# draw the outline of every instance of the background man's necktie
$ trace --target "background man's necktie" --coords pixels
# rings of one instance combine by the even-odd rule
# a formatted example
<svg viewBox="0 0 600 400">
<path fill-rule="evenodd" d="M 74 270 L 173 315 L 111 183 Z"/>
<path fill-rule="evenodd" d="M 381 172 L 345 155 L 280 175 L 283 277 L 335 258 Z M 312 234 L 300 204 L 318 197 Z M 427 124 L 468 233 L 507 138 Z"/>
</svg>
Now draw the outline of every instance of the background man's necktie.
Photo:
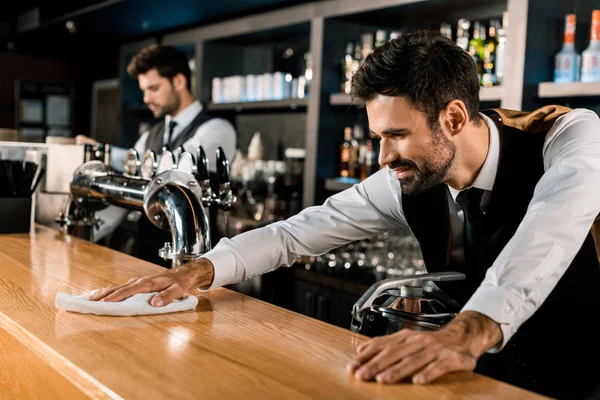
<svg viewBox="0 0 600 400">
<path fill-rule="evenodd" d="M 172 119 L 169 123 L 168 132 L 168 139 L 166 144 L 164 144 L 170 148 L 171 147 L 171 143 L 173 132 L 177 124 L 178 123 L 173 120 Z"/>
</svg>

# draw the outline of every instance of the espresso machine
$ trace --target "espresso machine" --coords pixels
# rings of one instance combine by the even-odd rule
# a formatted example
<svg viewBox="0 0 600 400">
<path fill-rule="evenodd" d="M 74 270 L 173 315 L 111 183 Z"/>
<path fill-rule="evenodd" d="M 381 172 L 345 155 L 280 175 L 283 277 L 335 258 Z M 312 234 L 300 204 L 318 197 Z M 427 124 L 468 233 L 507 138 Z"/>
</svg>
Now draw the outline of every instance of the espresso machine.
<svg viewBox="0 0 600 400">
<path fill-rule="evenodd" d="M 372 337 L 393 333 L 405 328 L 424 331 L 431 330 L 437 330 L 452 320 L 458 313 L 462 306 L 437 288 L 434 282 L 465 280 L 465 274 L 457 272 L 440 272 L 434 273 L 406 276 L 381 280 L 372 285 L 354 305 L 352 311 L 351 330 Z"/>
<path fill-rule="evenodd" d="M 229 178 L 229 164 L 221 147 L 216 152 L 218 190 L 216 194 L 212 189 L 208 166 L 208 159 L 203 149 L 199 147 L 194 155 L 179 148 L 176 153 L 166 149 L 158 156 L 152 151 L 148 149 L 141 160 L 135 148 L 128 150 L 123 174 L 115 172 L 105 163 L 99 160 L 89 161 L 77 168 L 70 181 L 70 198 L 64 211 L 60 213 L 56 219 L 65 233 L 88 240 L 93 241 L 94 230 L 103 222 L 95 213 L 111 205 L 143 212 L 156 227 L 171 233 L 171 240 L 157 250 L 160 257 L 171 262 L 173 267 L 196 259 L 211 249 L 211 228 L 209 222 L 209 209 L 221 209 L 227 214 L 234 204 L 236 199 L 231 189 Z"/>
</svg>

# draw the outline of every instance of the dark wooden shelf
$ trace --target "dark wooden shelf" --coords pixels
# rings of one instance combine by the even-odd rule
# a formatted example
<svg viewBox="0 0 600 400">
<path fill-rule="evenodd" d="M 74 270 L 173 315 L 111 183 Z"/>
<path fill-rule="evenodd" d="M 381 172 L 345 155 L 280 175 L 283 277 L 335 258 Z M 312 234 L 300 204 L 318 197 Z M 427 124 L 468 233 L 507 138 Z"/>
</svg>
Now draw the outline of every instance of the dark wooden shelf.
<svg viewBox="0 0 600 400">
<path fill-rule="evenodd" d="M 494 86 L 492 87 L 482 87 L 480 91 L 480 101 L 501 101 L 504 95 L 504 88 L 501 86 Z M 342 93 L 334 93 L 330 95 L 330 104 L 336 106 L 349 106 L 354 104 L 351 99 L 350 95 Z"/>
<path fill-rule="evenodd" d="M 543 82 L 538 85 L 538 96 L 541 98 L 550 98 L 573 97 L 583 97 L 600 96 L 600 82 L 577 82 L 565 83 Z"/>
<path fill-rule="evenodd" d="M 239 112 L 246 110 L 275 109 L 294 109 L 307 107 L 308 99 L 304 98 L 305 99 L 290 99 L 267 101 L 247 102 L 225 103 L 218 103 L 220 104 L 210 103 L 207 108 L 212 111 L 225 110 L 233 110 Z"/>
</svg>

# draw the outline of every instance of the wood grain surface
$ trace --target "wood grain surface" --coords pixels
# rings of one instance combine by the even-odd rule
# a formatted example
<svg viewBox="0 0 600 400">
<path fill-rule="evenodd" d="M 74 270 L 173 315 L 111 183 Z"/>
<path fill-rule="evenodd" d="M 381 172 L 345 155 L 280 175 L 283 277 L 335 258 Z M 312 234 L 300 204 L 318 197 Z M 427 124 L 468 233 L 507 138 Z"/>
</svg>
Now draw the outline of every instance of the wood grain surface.
<svg viewBox="0 0 600 400">
<path fill-rule="evenodd" d="M 55 309 L 55 296 L 59 291 L 77 295 L 139 276 L 161 271 L 160 267 L 98 245 L 66 236 L 48 228 L 36 226 L 35 232 L 28 235 L 0 235 L 0 326 L 17 340 L 2 342 L 7 346 L 25 346 L 50 367 L 48 378 L 56 371 L 91 398 L 160 399 L 214 398 L 225 399 L 448 399 L 470 398 L 485 399 L 539 399 L 544 397 L 473 373 L 452 374 L 433 384 L 425 385 L 400 384 L 389 385 L 357 381 L 345 371 L 346 364 L 352 359 L 356 346 L 368 338 L 343 329 L 288 311 L 225 289 L 195 294 L 200 298 L 196 310 L 162 315 L 135 317 L 109 317 L 77 314 Z M 31 391 L 42 390 L 43 381 L 29 381 L 16 375 L 21 367 L 5 362 L 6 375 L 14 376 Z M 74 390 L 63 379 L 61 384 Z"/>
<path fill-rule="evenodd" d="M 0 329 L 0 399 L 6 400 L 13 399 L 50 399 L 67 398 L 71 400 L 86 399 L 90 397 L 80 390 L 38 356 L 5 330 Z"/>
</svg>

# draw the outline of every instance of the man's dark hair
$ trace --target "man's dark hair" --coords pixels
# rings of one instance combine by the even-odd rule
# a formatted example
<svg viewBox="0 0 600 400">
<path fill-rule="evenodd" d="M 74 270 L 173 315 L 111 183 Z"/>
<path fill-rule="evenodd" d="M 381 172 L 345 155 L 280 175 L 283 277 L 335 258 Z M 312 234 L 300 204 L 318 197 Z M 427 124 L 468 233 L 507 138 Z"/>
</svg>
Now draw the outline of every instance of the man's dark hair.
<svg viewBox="0 0 600 400">
<path fill-rule="evenodd" d="M 380 95 L 404 97 L 411 105 L 426 115 L 429 126 L 433 129 L 438 127 L 440 113 L 451 100 L 457 99 L 464 102 L 471 120 L 477 125 L 481 121 L 478 113 L 480 104 L 479 95 L 480 85 L 475 63 L 469 54 L 453 42 L 435 31 L 416 31 L 401 36 L 376 49 L 368 56 L 352 78 L 352 97 L 359 103 L 365 103 Z"/>
<path fill-rule="evenodd" d="M 146 74 L 150 69 L 156 68 L 160 76 L 167 78 L 172 81 L 173 77 L 180 73 L 186 77 L 187 83 L 187 89 L 191 92 L 191 85 L 190 80 L 191 74 L 187 58 L 184 54 L 178 51 L 173 46 L 163 46 L 154 44 L 144 48 L 134 56 L 127 68 L 128 73 L 132 76 L 136 78 L 141 74 Z"/>
</svg>

